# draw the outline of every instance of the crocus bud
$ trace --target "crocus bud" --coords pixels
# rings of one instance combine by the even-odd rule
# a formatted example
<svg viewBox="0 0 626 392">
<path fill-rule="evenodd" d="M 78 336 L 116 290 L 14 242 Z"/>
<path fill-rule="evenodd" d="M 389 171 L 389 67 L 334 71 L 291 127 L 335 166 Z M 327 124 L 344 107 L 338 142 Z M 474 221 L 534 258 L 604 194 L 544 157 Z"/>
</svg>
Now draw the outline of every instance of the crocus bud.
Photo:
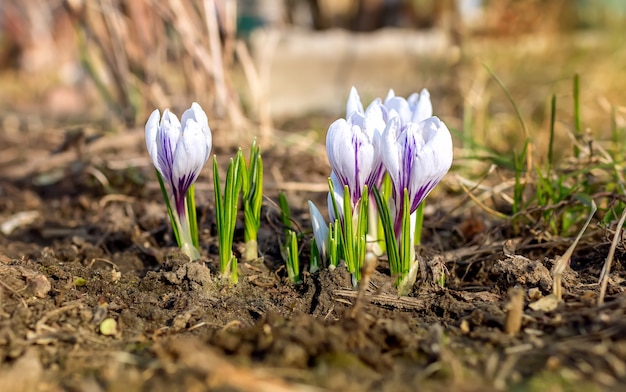
<svg viewBox="0 0 626 392">
<path fill-rule="evenodd" d="M 320 256 L 324 262 L 327 258 L 328 238 L 329 229 L 321 213 L 312 201 L 309 200 L 308 203 L 310 212 L 311 220 L 312 227 L 315 240 Z"/>
</svg>

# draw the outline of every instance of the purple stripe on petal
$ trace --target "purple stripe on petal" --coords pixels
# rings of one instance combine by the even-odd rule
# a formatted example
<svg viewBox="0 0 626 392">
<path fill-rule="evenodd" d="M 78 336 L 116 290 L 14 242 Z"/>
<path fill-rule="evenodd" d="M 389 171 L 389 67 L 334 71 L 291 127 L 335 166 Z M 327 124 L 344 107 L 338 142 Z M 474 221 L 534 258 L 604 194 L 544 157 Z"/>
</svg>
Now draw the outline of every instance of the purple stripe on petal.
<svg viewBox="0 0 626 392">
<path fill-rule="evenodd" d="M 172 150 L 172 145 L 169 139 L 169 135 L 164 130 L 159 133 L 159 144 L 158 148 L 160 149 L 158 157 L 159 164 L 162 174 L 169 183 L 172 184 L 172 169 L 175 151 Z"/>
<path fill-rule="evenodd" d="M 417 193 L 411 197 L 411 204 L 410 208 L 411 214 L 417 209 L 419 205 L 425 198 L 435 186 L 439 181 L 437 180 L 429 181 L 418 189 Z"/>
<path fill-rule="evenodd" d="M 359 139 L 358 134 L 355 132 L 352 137 L 352 141 L 354 156 L 354 178 L 352 183 L 347 185 L 351 188 L 350 190 L 351 196 L 351 200 L 353 204 L 360 199 L 361 190 L 362 186 L 360 183 L 359 178 L 360 167 L 359 162 L 359 153 L 362 142 Z"/>
<path fill-rule="evenodd" d="M 178 179 L 177 184 L 173 187 L 174 191 L 174 196 L 176 207 L 177 213 L 181 216 L 186 215 L 185 204 L 185 199 L 187 192 L 197 177 L 196 173 L 192 172 L 184 175 Z"/>
</svg>

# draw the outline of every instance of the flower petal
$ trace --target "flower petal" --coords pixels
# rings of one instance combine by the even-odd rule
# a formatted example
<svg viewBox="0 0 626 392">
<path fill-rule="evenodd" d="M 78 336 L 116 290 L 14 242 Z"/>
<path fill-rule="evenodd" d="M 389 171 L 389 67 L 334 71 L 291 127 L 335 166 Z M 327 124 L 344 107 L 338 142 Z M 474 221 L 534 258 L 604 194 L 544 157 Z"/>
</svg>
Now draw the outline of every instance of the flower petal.
<svg viewBox="0 0 626 392">
<path fill-rule="evenodd" d="M 174 191 L 174 195 L 177 202 L 177 209 L 179 203 L 181 203 L 190 186 L 195 182 L 208 157 L 208 148 L 205 142 L 204 134 L 200 125 L 190 118 L 185 125 L 185 129 L 178 142 L 176 149 L 172 172 L 172 180 Z"/>
<path fill-rule="evenodd" d="M 145 132 L 146 146 L 149 154 L 156 169 L 160 171 L 158 163 L 157 140 L 157 135 L 159 127 L 160 117 L 160 111 L 156 108 L 151 114 L 145 125 Z"/>
<path fill-rule="evenodd" d="M 360 99 L 357 89 L 353 86 L 350 91 L 346 106 L 346 119 L 350 117 L 353 112 L 363 113 L 364 109 Z"/>
<path fill-rule="evenodd" d="M 391 117 L 397 116 L 400 120 L 403 125 L 408 123 L 411 120 L 412 114 L 411 108 L 407 100 L 401 97 L 394 96 L 390 98 L 385 101 L 385 107 L 389 112 Z"/>
<path fill-rule="evenodd" d="M 328 240 L 328 235 L 329 229 L 321 213 L 312 201 L 309 200 L 308 203 L 310 212 L 311 220 L 312 227 L 314 236 L 319 253 L 324 261 L 327 256 Z"/>
<path fill-rule="evenodd" d="M 360 126 L 367 136 L 372 140 L 374 139 L 375 135 L 382 135 L 386 126 L 386 122 L 387 112 L 386 108 L 381 103 L 380 99 L 376 99 L 370 104 L 366 110 L 362 123 Z"/>
<path fill-rule="evenodd" d="M 341 184 L 351 186 L 354 176 L 356 170 L 355 165 L 354 149 L 352 147 L 352 126 L 344 119 L 339 119 L 331 124 L 327 133 L 326 142 L 327 155 L 331 166 Z"/>
<path fill-rule="evenodd" d="M 415 211 L 418 206 L 449 170 L 452 164 L 453 150 L 451 135 L 445 124 L 438 117 L 432 117 L 417 124 L 411 123 L 406 131 L 407 139 L 407 145 L 414 146 L 414 151 L 408 153 L 413 155 L 412 161 L 413 161 L 410 171 L 410 190 L 411 212 Z"/>
<path fill-rule="evenodd" d="M 412 110 L 414 112 L 410 121 L 418 123 L 428 118 L 432 117 L 433 113 L 433 109 L 432 104 L 430 98 L 430 92 L 426 89 L 422 89 L 419 96 L 415 102 L 415 105 Z"/>
<path fill-rule="evenodd" d="M 174 161 L 175 150 L 181 133 L 181 126 L 178 118 L 167 109 L 165 109 L 157 134 L 157 152 L 158 168 L 165 180 L 169 182 L 173 187 L 172 176 L 172 169 Z"/>
<path fill-rule="evenodd" d="M 384 167 L 390 175 L 393 185 L 395 191 L 403 188 L 405 181 L 401 180 L 405 177 L 402 172 L 403 166 L 403 159 L 404 151 L 398 141 L 400 133 L 400 122 L 399 118 L 395 117 L 388 122 L 380 142 L 382 160 Z M 399 194 L 395 196 L 400 196 Z"/>
<path fill-rule="evenodd" d="M 395 97 L 395 91 L 393 89 L 389 89 L 388 93 L 385 99 L 385 103 L 386 102 L 390 99 L 394 97 Z"/>
<path fill-rule="evenodd" d="M 206 114 L 199 104 L 195 102 L 193 102 L 190 108 L 186 110 L 183 114 L 181 118 L 181 122 L 183 125 L 186 124 L 188 119 L 192 119 L 200 125 L 205 138 L 206 143 L 208 147 L 209 153 L 212 147 L 212 134 L 208 122 L 208 118 Z"/>
</svg>

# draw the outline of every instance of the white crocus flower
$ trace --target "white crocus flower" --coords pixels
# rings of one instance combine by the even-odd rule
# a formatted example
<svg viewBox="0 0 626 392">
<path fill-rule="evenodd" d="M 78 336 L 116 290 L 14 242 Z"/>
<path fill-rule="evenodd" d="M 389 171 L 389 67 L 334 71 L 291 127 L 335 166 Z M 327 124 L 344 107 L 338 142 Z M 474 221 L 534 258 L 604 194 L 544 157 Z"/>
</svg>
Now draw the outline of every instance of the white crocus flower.
<svg viewBox="0 0 626 392">
<path fill-rule="evenodd" d="M 184 253 L 188 254 L 192 260 L 199 258 L 199 252 L 193 245 L 191 237 L 189 218 L 187 212 L 186 196 L 189 189 L 196 180 L 209 157 L 212 145 L 212 137 L 206 114 L 197 103 L 193 103 L 190 108 L 183 113 L 181 124 L 176 116 L 166 109 L 161 117 L 158 109 L 154 110 L 146 123 L 145 130 L 146 144 L 153 163 L 167 188 L 169 203 L 173 210 L 173 218 L 178 229 L 180 245 Z"/>
<path fill-rule="evenodd" d="M 401 229 L 404 189 L 408 189 L 410 212 L 413 213 L 421 203 L 448 171 L 452 163 L 453 151 L 451 134 L 445 124 L 438 117 L 431 117 L 419 123 L 411 122 L 404 126 L 400 125 L 399 119 L 390 119 L 381 142 L 383 163 L 392 180 L 393 188 L 392 212 L 394 216 L 394 230 L 398 239 Z"/>
</svg>

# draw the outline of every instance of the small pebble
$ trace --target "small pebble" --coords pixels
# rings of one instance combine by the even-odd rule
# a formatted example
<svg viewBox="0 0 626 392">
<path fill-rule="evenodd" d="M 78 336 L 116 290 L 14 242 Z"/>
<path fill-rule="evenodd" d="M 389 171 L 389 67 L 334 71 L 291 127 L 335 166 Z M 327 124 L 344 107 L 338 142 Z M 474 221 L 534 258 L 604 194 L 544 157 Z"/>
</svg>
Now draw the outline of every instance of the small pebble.
<svg viewBox="0 0 626 392">
<path fill-rule="evenodd" d="M 108 336 L 112 336 L 117 335 L 118 332 L 117 327 L 117 323 L 115 319 L 111 318 L 105 318 L 100 325 L 100 333 L 103 335 Z"/>
</svg>

